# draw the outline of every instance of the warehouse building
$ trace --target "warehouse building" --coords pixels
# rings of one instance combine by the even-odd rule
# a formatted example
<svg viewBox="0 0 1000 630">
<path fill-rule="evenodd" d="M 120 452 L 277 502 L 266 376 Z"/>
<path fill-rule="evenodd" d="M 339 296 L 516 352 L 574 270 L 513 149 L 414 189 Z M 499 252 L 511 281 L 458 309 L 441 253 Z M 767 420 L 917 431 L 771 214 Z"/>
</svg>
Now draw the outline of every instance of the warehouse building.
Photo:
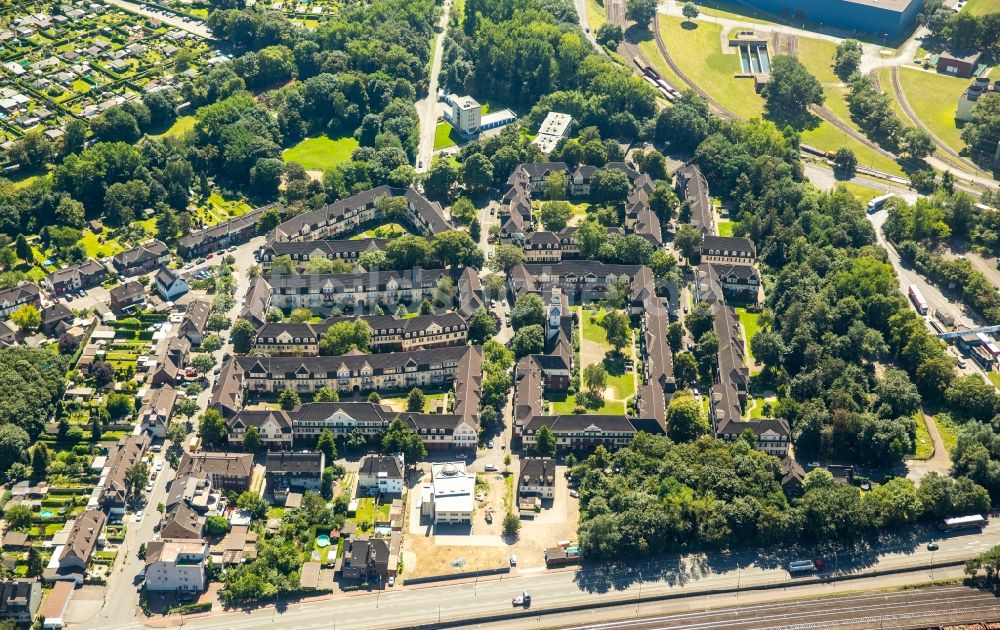
<svg viewBox="0 0 1000 630">
<path fill-rule="evenodd" d="M 804 21 L 847 30 L 883 34 L 894 37 L 907 33 L 914 23 L 924 3 L 924 0 L 745 0 L 742 4 L 798 22 Z"/>
</svg>

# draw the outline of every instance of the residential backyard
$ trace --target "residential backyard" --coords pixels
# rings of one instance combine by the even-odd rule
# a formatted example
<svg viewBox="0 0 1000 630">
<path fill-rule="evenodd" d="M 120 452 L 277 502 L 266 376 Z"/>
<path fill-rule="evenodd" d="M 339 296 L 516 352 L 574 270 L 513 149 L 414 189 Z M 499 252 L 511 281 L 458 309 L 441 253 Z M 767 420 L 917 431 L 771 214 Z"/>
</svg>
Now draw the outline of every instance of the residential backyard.
<svg viewBox="0 0 1000 630">
<path fill-rule="evenodd" d="M 282 155 L 285 162 L 295 162 L 308 170 L 325 170 L 344 162 L 350 161 L 352 152 L 360 146 L 358 141 L 351 136 L 332 139 L 325 134 L 304 139 L 296 145 L 284 151 Z"/>
</svg>

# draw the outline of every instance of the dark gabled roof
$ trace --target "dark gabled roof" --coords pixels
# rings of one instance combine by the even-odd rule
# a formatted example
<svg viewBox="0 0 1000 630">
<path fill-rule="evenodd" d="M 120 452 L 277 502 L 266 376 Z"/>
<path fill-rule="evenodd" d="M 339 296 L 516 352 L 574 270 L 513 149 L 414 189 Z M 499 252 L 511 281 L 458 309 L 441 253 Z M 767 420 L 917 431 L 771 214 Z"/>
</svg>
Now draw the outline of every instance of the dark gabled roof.
<svg viewBox="0 0 1000 630">
<path fill-rule="evenodd" d="M 532 249 L 544 249 L 547 244 L 550 249 L 556 249 L 560 244 L 560 240 L 555 233 L 547 231 L 540 231 L 529 234 L 526 239 L 525 244 Z"/>
<path fill-rule="evenodd" d="M 403 469 L 399 459 L 393 456 L 377 455 L 368 455 L 362 459 L 359 470 L 359 474 L 370 476 L 377 476 L 381 473 L 385 473 L 388 479 L 403 479 Z"/>
<path fill-rule="evenodd" d="M 449 346 L 404 352 L 397 352 L 374 354 L 353 354 L 337 356 L 302 357 L 263 357 L 243 356 L 235 357 L 234 361 L 240 365 L 244 372 L 248 375 L 252 372 L 284 375 L 305 369 L 310 374 L 335 374 L 343 367 L 353 372 L 359 371 L 366 366 L 372 369 L 373 374 L 380 374 L 389 369 L 400 369 L 409 364 L 425 370 L 432 364 L 457 364 L 467 353 L 472 351 L 473 346 Z"/>
<path fill-rule="evenodd" d="M 637 430 L 632 418 L 622 415 L 580 414 L 561 414 L 563 415 L 546 416 L 538 415 L 531 418 L 524 424 L 524 432 L 530 434 L 540 429 L 543 425 L 548 427 L 554 433 L 580 433 L 593 426 L 602 432 L 633 433 Z"/>
<path fill-rule="evenodd" d="M 520 359 L 517 364 L 515 374 L 515 400 L 514 415 L 515 419 L 523 421 L 541 413 L 543 409 L 543 384 L 541 367 L 534 356 L 528 356 Z"/>
<path fill-rule="evenodd" d="M 245 409 L 239 411 L 227 421 L 227 427 L 231 430 L 237 427 L 249 428 L 250 426 L 260 428 L 270 421 L 280 426 L 281 433 L 291 435 L 292 427 L 292 421 L 287 411 L 281 410 L 249 410 Z"/>
<path fill-rule="evenodd" d="M 397 414 L 387 405 L 365 402 L 314 402 L 301 405 L 288 413 L 292 422 L 301 421 L 318 421 L 325 420 L 340 411 L 359 422 L 370 423 L 382 423 L 387 425 Z"/>
<path fill-rule="evenodd" d="M 271 204 L 256 209 L 237 217 L 232 218 L 212 226 L 199 230 L 194 231 L 178 239 L 178 247 L 182 249 L 189 249 L 198 246 L 207 241 L 215 241 L 233 232 L 240 232 L 259 222 L 260 218 L 264 211 L 277 205 Z"/>
<path fill-rule="evenodd" d="M 155 282 L 167 289 L 169 289 L 180 277 L 176 272 L 165 266 L 161 266 L 159 270 L 154 277 Z"/>
<path fill-rule="evenodd" d="M 262 253 L 262 258 L 272 258 L 287 255 L 294 259 L 298 256 L 309 255 L 318 252 L 328 256 L 354 253 L 358 255 L 371 249 L 384 250 L 389 240 L 378 238 L 363 238 L 359 239 L 325 240 L 285 241 L 272 242 L 265 246 Z"/>
<path fill-rule="evenodd" d="M 744 421 L 742 420 L 730 422 L 718 430 L 718 435 L 739 435 L 748 429 L 752 430 L 754 434 L 758 437 L 769 431 L 773 432 L 780 436 L 790 437 L 791 433 L 789 424 L 784 418 L 772 419 L 762 418 Z"/>
<path fill-rule="evenodd" d="M 167 254 L 169 250 L 165 244 L 158 240 L 152 240 L 120 253 L 113 257 L 114 264 L 118 267 L 123 267 L 127 268 L 150 260 L 159 258 Z"/>
<path fill-rule="evenodd" d="M 707 234 L 703 236 L 700 248 L 702 255 L 706 255 L 716 251 L 719 255 L 726 255 L 734 257 L 743 257 L 756 258 L 756 250 L 755 245 L 751 239 L 744 237 L 726 237 Z"/>
<path fill-rule="evenodd" d="M 78 515 L 71 528 L 64 548 L 60 560 L 76 558 L 84 562 L 88 561 L 97 544 L 98 538 L 108 518 L 102 510 L 92 509 Z"/>
<path fill-rule="evenodd" d="M 403 412 L 398 416 L 412 430 L 416 432 L 433 429 L 442 430 L 453 430 L 465 421 L 462 416 L 457 414 L 429 414 L 421 413 Z"/>
<path fill-rule="evenodd" d="M 707 182 L 699 167 L 695 164 L 690 164 L 681 168 L 677 173 L 680 185 L 685 199 L 689 204 L 691 211 L 691 224 L 704 235 L 708 235 L 712 232 L 711 228 L 713 224 L 712 211 Z"/>
<path fill-rule="evenodd" d="M 253 455 L 248 453 L 208 452 L 190 453 L 185 452 L 177 470 L 176 477 L 180 478 L 195 475 L 203 478 L 207 475 L 218 475 L 230 477 L 250 477 L 253 470 Z"/>
<path fill-rule="evenodd" d="M 313 452 L 297 452 L 281 451 L 279 452 L 268 452 L 266 460 L 266 468 L 268 473 L 279 472 L 313 473 L 321 474 L 323 465 L 323 454 L 317 451 Z"/>
<path fill-rule="evenodd" d="M 239 315 L 240 319 L 247 319 L 256 325 L 264 324 L 266 320 L 266 315 L 270 305 L 271 287 L 264 277 L 258 276 L 251 281 L 250 287 L 247 293 L 245 303 Z"/>
<path fill-rule="evenodd" d="M 213 388 L 209 404 L 210 408 L 218 410 L 225 417 L 230 417 L 234 415 L 240 410 L 242 398 L 242 390 L 243 370 L 237 361 L 230 359 L 222 364 L 219 375 Z"/>
<path fill-rule="evenodd" d="M 720 279 L 739 280 L 745 280 L 753 278 L 760 279 L 759 271 L 754 267 L 750 265 L 739 264 L 725 265 L 720 265 L 716 264 L 711 266 L 712 270 Z"/>
<path fill-rule="evenodd" d="M 202 537 L 207 518 L 199 514 L 184 501 L 177 501 L 167 514 L 163 525 L 159 533 L 162 538 L 185 539 L 198 539 Z M 173 483 L 182 484 L 184 478 L 178 475 Z"/>
<path fill-rule="evenodd" d="M 68 307 L 61 303 L 55 303 L 41 310 L 42 325 L 45 326 L 56 322 L 68 320 L 73 318 L 73 313 Z"/>
<path fill-rule="evenodd" d="M 404 189 L 384 185 L 361 192 L 313 211 L 304 213 L 282 223 L 276 227 L 274 233 L 285 237 L 278 240 L 293 239 L 304 236 L 319 227 L 339 222 L 347 215 L 357 210 L 375 207 L 377 199 L 384 196 L 405 197 L 408 203 L 408 212 L 413 213 L 432 235 L 452 229 L 452 225 L 445 216 L 440 204 L 428 200 L 412 187 Z"/>
<path fill-rule="evenodd" d="M 352 273 L 271 275 L 268 279 L 272 289 L 272 294 L 277 294 L 284 290 L 314 289 L 330 293 L 345 293 L 347 289 L 352 289 L 362 283 L 365 287 L 375 287 L 379 290 L 384 290 L 387 284 L 393 279 L 401 289 L 412 286 L 432 287 L 444 277 L 449 276 L 445 269 L 423 269 L 418 267 L 408 270 L 390 270 L 366 271 L 358 267 Z"/>
<path fill-rule="evenodd" d="M 144 294 L 145 290 L 143 286 L 137 281 L 133 280 L 113 288 L 110 292 L 112 300 L 121 302 L 124 301 L 130 301 Z"/>
<path fill-rule="evenodd" d="M 208 301 L 202 300 L 195 300 L 189 304 L 183 321 L 180 328 L 180 333 L 191 332 L 204 333 L 207 321 L 211 312 L 211 305 Z"/>
<path fill-rule="evenodd" d="M 435 324 L 442 328 L 447 327 L 454 330 L 466 325 L 466 320 L 460 314 L 453 312 L 448 312 L 439 314 L 421 315 L 408 318 L 400 318 L 390 315 L 352 316 L 327 318 L 322 324 L 316 325 L 316 333 L 321 334 L 331 325 L 345 321 L 365 321 L 374 332 L 398 330 L 405 334 L 422 333 Z"/>
<path fill-rule="evenodd" d="M 553 458 L 537 457 L 529 457 L 520 459 L 520 473 L 518 479 L 518 488 L 525 485 L 538 486 L 545 486 L 554 487 L 556 480 L 556 462 Z"/>
</svg>

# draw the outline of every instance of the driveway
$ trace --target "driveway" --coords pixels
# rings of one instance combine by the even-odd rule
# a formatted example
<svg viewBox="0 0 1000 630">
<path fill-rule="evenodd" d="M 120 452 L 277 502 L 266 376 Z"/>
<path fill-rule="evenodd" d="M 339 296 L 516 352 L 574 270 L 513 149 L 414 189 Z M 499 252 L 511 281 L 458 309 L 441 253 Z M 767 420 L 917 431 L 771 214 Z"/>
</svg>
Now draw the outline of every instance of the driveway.
<svg viewBox="0 0 1000 630">
<path fill-rule="evenodd" d="M 427 95 L 415 104 L 417 110 L 420 117 L 420 136 L 418 148 L 416 172 L 424 172 L 429 169 L 434 147 L 434 142 L 439 109 L 437 96 L 438 92 L 439 76 L 442 63 L 444 43 L 447 35 L 448 23 L 451 8 L 452 0 L 445 0 L 442 14 L 438 24 L 439 35 L 435 39 L 429 76 Z"/>
</svg>

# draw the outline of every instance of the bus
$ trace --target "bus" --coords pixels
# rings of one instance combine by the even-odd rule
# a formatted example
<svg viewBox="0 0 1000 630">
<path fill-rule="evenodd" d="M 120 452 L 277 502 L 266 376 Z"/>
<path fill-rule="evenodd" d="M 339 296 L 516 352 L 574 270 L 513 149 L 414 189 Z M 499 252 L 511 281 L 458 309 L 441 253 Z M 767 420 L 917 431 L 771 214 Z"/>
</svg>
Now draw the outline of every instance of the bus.
<svg viewBox="0 0 1000 630">
<path fill-rule="evenodd" d="M 870 214 L 874 213 L 881 209 L 887 201 L 896 195 L 892 193 L 888 193 L 877 197 L 869 201 L 867 205 L 867 212 Z"/>
<path fill-rule="evenodd" d="M 920 315 L 927 315 L 928 311 L 928 307 L 927 303 L 919 289 L 916 285 L 911 284 L 908 291 L 909 297 L 915 308 Z"/>
<path fill-rule="evenodd" d="M 940 528 L 943 531 L 956 531 L 966 529 L 981 529 L 987 525 L 987 519 L 979 514 L 964 516 L 947 518 L 942 521 Z"/>
</svg>

